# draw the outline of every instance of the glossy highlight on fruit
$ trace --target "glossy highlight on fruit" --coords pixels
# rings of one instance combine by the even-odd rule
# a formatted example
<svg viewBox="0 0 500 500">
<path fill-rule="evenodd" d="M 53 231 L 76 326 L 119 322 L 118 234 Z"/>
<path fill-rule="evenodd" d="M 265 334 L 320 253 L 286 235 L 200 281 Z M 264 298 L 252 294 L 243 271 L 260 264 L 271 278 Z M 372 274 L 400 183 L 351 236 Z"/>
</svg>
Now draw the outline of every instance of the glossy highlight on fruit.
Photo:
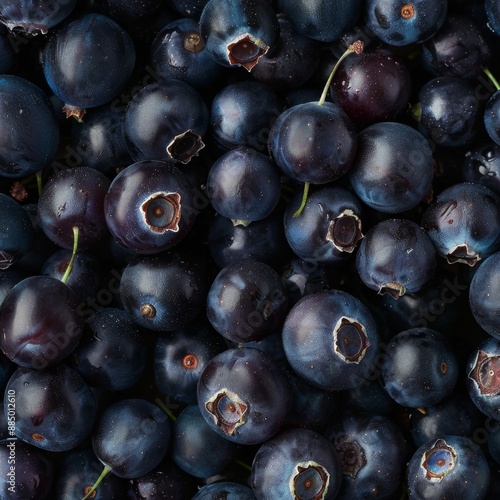
<svg viewBox="0 0 500 500">
<path fill-rule="evenodd" d="M 474 442 L 464 437 L 451 435 L 447 435 L 425 444 L 415 451 L 408 464 L 408 485 L 410 497 L 421 498 L 430 498 L 445 495 L 451 492 L 459 498 L 482 499 L 486 497 L 490 476 L 490 472 L 486 459 L 481 450 Z"/>
<path fill-rule="evenodd" d="M 203 9 L 200 18 L 200 32 L 206 49 L 219 64 L 226 66 L 241 66 L 250 72 L 258 62 L 260 57 L 274 47 L 278 40 L 279 32 L 279 26 L 273 6 L 265 0 L 209 0 Z"/>
<path fill-rule="evenodd" d="M 401 213 L 414 208 L 425 199 L 430 189 L 433 178 L 433 159 L 431 149 L 427 141 L 418 131 L 402 123 L 383 121 L 371 125 L 363 129 L 358 138 L 358 152 L 348 174 L 350 184 L 359 198 L 369 206 L 381 212 L 394 214 Z"/>
<path fill-rule="evenodd" d="M 405 46 L 415 43 L 420 43 L 432 37 L 441 27 L 446 19 L 447 9 L 447 2 L 443 0 L 414 0 L 409 2 L 405 0 L 369 0 L 367 3 L 365 16 L 368 27 L 385 43 L 396 46 Z"/>
<path fill-rule="evenodd" d="M 436 268 L 436 252 L 432 240 L 420 226 L 408 219 L 388 219 L 377 224 L 368 231 L 361 242 L 356 255 L 356 268 L 361 279 L 366 286 L 380 294 L 388 294 L 396 300 L 408 292 L 415 292 L 421 289 L 433 276 Z"/>
<path fill-rule="evenodd" d="M 43 52 L 43 69 L 46 80 L 51 89 L 64 103 L 63 111 L 67 117 L 74 116 L 78 119 L 82 119 L 86 108 L 93 108 L 107 103 L 116 97 L 131 76 L 135 63 L 135 47 L 132 39 L 128 33 L 112 19 L 101 14 L 91 13 L 62 25 L 51 34 Z"/>
<path fill-rule="evenodd" d="M 56 366 L 41 370 L 18 368 L 10 378 L 6 388 L 4 403 L 6 408 L 8 394 L 15 394 L 16 403 L 15 434 L 18 438 L 38 448 L 53 452 L 62 452 L 70 450 L 80 444 L 89 436 L 92 430 L 97 411 L 97 405 L 93 393 L 77 372 L 62 363 Z"/>
<path fill-rule="evenodd" d="M 285 375 L 268 354 L 251 347 L 230 348 L 212 358 L 203 371 L 198 382 L 198 402 L 203 416 L 212 429 L 227 439 L 242 444 L 255 444 L 262 443 L 277 433 L 281 429 L 292 403 L 292 394 L 290 385 Z M 277 393 L 281 395 L 279 399 L 273 396 Z"/>
<path fill-rule="evenodd" d="M 0 129 L 0 177 L 7 177 L 18 178 L 37 172 L 47 166 L 54 160 L 59 144 L 60 132 L 51 106 L 47 96 L 38 86 L 27 80 L 15 75 L 0 75 L 0 118 L 3 123 L 9 123 L 9 127 Z M 10 119 L 14 115 L 16 119 Z"/>
<path fill-rule="evenodd" d="M 257 498 L 265 500 L 290 497 L 299 499 L 314 498 L 327 500 L 336 498 L 342 479 L 338 454 L 333 446 L 325 437 L 307 429 L 291 429 L 283 432 L 269 440 L 260 447 L 256 454 L 252 465 L 251 482 L 252 488 Z"/>
<path fill-rule="evenodd" d="M 186 176 L 174 164 L 157 161 L 143 161 L 130 165 L 114 178 L 105 196 L 104 205 L 107 226 L 113 236 L 120 244 L 134 252 L 142 254 L 154 254 L 168 249 L 180 242 L 187 234 L 191 228 L 199 211 L 196 206 L 196 195 Z"/>
<path fill-rule="evenodd" d="M 295 304 L 286 317 L 282 333 L 284 350 L 287 360 L 295 372 L 314 386 L 328 390 L 342 390 L 356 387 L 367 379 L 373 368 L 379 347 L 379 337 L 376 324 L 368 308 L 354 296 L 339 290 L 326 290 L 306 295 Z"/>
<path fill-rule="evenodd" d="M 317 102 L 309 102 L 291 107 L 279 115 L 271 128 L 268 141 L 268 145 L 271 156 L 284 174 L 299 182 L 309 182 L 313 184 L 322 184 L 334 181 L 347 172 L 352 165 L 356 156 L 358 138 L 354 126 L 341 107 L 333 103 L 327 102 L 320 106 Z"/>
<path fill-rule="evenodd" d="M 41 276 L 30 276 L 15 285 L 3 300 L 0 315 L 0 347 L 7 356 L 19 366 L 41 370 L 56 365 L 73 351 L 83 334 L 83 316 L 78 314 L 79 298 L 66 284 L 56 278 Z"/>
<path fill-rule="evenodd" d="M 190 84 L 172 78 L 148 85 L 137 93 L 127 107 L 124 122 L 124 136 L 128 150 L 134 161 L 149 161 L 154 160 L 176 162 L 186 164 L 206 146 L 202 139 L 208 125 L 208 109 L 200 94 Z"/>
<path fill-rule="evenodd" d="M 462 182 L 453 185 L 439 193 L 422 215 L 422 226 L 433 242 L 439 255 L 445 258 L 450 264 L 457 263 L 467 264 L 472 267 L 479 261 L 499 249 L 500 241 L 500 199 L 498 195 L 483 185 L 473 183 Z"/>
<path fill-rule="evenodd" d="M 0 21 L 12 32 L 25 34 L 30 36 L 34 36 L 40 34 L 46 35 L 50 29 L 59 24 L 71 14 L 77 3 L 77 0 L 52 1 L 50 0 L 39 1 L 29 0 L 14 0 L 3 3 L 0 7 Z"/>
<path fill-rule="evenodd" d="M 497 500 L 500 496 L 500 348 L 497 255 L 500 251 L 500 146 L 496 142 L 500 72 L 500 0 L 4 0 L 0 6 L 0 389 L 4 397 L 0 421 L 0 497 L 73 500 L 404 500 Z"/>
</svg>

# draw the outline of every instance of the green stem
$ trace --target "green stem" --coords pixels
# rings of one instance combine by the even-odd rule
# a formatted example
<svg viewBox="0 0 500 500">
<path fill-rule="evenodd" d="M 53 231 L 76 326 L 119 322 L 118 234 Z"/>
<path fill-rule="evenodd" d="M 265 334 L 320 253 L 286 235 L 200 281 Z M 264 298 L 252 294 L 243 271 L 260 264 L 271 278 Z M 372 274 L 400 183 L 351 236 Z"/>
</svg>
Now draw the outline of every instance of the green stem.
<svg viewBox="0 0 500 500">
<path fill-rule="evenodd" d="M 178 419 L 177 418 L 173 413 L 165 404 L 160 398 L 156 398 L 155 401 L 155 402 L 166 414 L 170 419 L 173 423 L 174 422 Z"/>
<path fill-rule="evenodd" d="M 500 90 L 500 85 L 496 79 L 488 68 L 483 68 L 483 71 L 489 79 L 493 84 L 494 85 L 496 90 Z"/>
<path fill-rule="evenodd" d="M 326 99 L 331 83 L 336 72 L 338 68 L 344 59 L 349 55 L 353 53 L 361 54 L 363 50 L 363 43 L 359 40 L 348 46 L 346 50 L 338 60 L 335 65 L 331 72 L 323 90 L 322 94 L 318 102 L 319 105 L 323 105 L 325 103 Z"/>
<path fill-rule="evenodd" d="M 410 112 L 411 116 L 418 122 L 419 122 L 421 118 L 422 110 L 421 104 L 422 103 L 418 102 L 411 107 Z"/>
<path fill-rule="evenodd" d="M 309 191 L 310 183 L 305 181 L 304 186 L 303 194 L 302 198 L 301 203 L 299 207 L 295 213 L 294 212 L 293 217 L 295 217 L 299 216 L 302 212 L 304 208 L 307 201 Z"/>
<path fill-rule="evenodd" d="M 37 185 L 38 195 L 40 198 L 42 191 L 42 171 L 37 171 L 36 174 Z"/>
<path fill-rule="evenodd" d="M 109 472 L 111 472 L 111 468 L 109 466 L 105 465 L 103 470 L 101 474 L 97 480 L 92 487 L 82 499 L 83 500 L 87 500 L 97 488 L 99 485 Z"/>
<path fill-rule="evenodd" d="M 64 283 L 66 283 L 73 267 L 75 257 L 77 252 L 78 246 L 79 233 L 79 229 L 76 225 L 73 228 L 73 248 L 71 258 L 69 262 L 65 272 L 61 280 Z"/>
<path fill-rule="evenodd" d="M 235 459 L 235 463 L 247 470 L 250 471 L 252 471 L 252 467 L 246 463 L 241 460 L 237 459 L 236 461 Z"/>
</svg>

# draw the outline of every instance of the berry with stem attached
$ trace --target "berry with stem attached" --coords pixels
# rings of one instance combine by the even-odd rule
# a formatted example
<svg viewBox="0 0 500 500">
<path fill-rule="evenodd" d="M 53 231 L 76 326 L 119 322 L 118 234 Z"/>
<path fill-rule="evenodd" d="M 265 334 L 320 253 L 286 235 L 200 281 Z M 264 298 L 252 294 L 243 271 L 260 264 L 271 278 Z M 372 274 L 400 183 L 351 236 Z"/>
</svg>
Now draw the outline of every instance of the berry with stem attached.
<svg viewBox="0 0 500 500">
<path fill-rule="evenodd" d="M 354 125 L 342 109 L 336 104 L 325 101 L 334 75 L 341 62 L 352 53 L 360 54 L 363 50 L 363 43 L 359 40 L 348 47 L 333 69 L 318 102 L 308 102 L 290 107 L 279 116 L 274 123 L 269 134 L 268 147 L 271 156 L 284 174 L 299 182 L 304 183 L 304 194 L 302 203 L 295 215 L 299 216 L 304 207 L 310 184 L 323 184 L 334 181 L 347 172 L 354 160 L 357 148 L 357 135 Z"/>
</svg>

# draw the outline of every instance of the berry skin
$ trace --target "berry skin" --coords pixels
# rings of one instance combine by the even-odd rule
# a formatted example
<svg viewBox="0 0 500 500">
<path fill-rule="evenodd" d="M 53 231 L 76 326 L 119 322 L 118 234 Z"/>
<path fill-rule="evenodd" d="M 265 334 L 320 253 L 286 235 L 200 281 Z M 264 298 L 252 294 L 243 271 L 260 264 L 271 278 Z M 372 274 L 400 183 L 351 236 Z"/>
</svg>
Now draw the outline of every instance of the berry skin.
<svg viewBox="0 0 500 500">
<path fill-rule="evenodd" d="M 111 183 L 104 174 L 93 168 L 87 167 L 78 167 L 59 172 L 51 177 L 44 186 L 38 202 L 38 214 L 40 227 L 49 239 L 63 248 L 72 249 L 74 241 L 73 228 L 78 228 L 78 249 L 83 250 L 94 246 L 104 238 L 108 233 L 103 209 L 105 196 Z"/>
<path fill-rule="evenodd" d="M 492 190 L 498 195 L 500 195 L 500 146 L 492 141 L 489 141 L 485 144 L 481 144 L 470 149 L 465 155 L 463 166 L 463 176 L 465 181 L 481 184 Z"/>
<path fill-rule="evenodd" d="M 480 119 L 480 104 L 475 93 L 475 87 L 462 78 L 447 76 L 449 77 L 437 77 L 427 81 L 421 89 L 419 95 L 420 103 L 419 130 L 428 138 L 441 146 L 450 147 L 469 146 L 477 136 Z"/>
<path fill-rule="evenodd" d="M 261 445 L 254 458 L 251 475 L 251 486 L 257 498 L 264 500 L 273 500 L 278 498 L 315 499 L 333 500 L 337 495 L 342 481 L 339 457 L 333 445 L 323 436 L 313 431 L 306 429 L 291 429 L 281 433 Z"/>
<path fill-rule="evenodd" d="M 473 19 L 460 15 L 453 14 L 447 17 L 440 30 L 433 36 L 422 44 L 422 56 L 424 68 L 435 76 L 454 76 L 463 78 L 467 80 L 472 80 L 478 76 L 491 58 L 492 49 L 486 40 L 483 32 Z"/>
<path fill-rule="evenodd" d="M 56 26 L 69 16 L 77 4 L 77 0 L 67 0 L 55 3 L 50 0 L 39 1 L 29 0 L 14 0 L 5 3 L 0 8 L 0 21 L 12 32 L 20 32 L 26 35 L 33 36 L 39 34 L 47 34 L 50 29 Z"/>
<path fill-rule="evenodd" d="M 4 408 L 8 408 L 8 394 L 15 394 L 15 436 L 24 441 L 38 448 L 53 452 L 61 452 L 71 450 L 89 437 L 96 417 L 97 407 L 93 393 L 77 372 L 61 362 L 56 366 L 41 370 L 18 368 L 10 378 L 5 391 Z"/>
<path fill-rule="evenodd" d="M 171 437 L 171 425 L 167 415 L 157 406 L 147 400 L 136 398 L 126 399 L 124 398 L 108 406 L 102 413 L 97 421 L 92 433 L 92 447 L 98 459 L 116 475 L 123 478 L 131 479 L 147 474 L 160 464 L 167 452 Z"/>
<path fill-rule="evenodd" d="M 500 197 L 488 188 L 480 184 L 461 182 L 442 190 L 424 212 L 422 216 L 422 226 L 433 242 L 438 254 L 446 259 L 450 264 L 461 263 L 474 267 L 479 260 L 483 259 L 500 248 Z"/>
<path fill-rule="evenodd" d="M 200 18 L 200 34 L 207 50 L 218 64 L 232 67 L 241 66 L 249 72 L 257 65 L 261 56 L 274 48 L 279 40 L 279 24 L 272 4 L 264 0 L 209 0 L 202 11 Z"/>
<path fill-rule="evenodd" d="M 234 342 L 246 342 L 260 340 L 280 329 L 288 311 L 288 299 L 286 289 L 279 274 L 269 265 L 257 261 L 251 260 L 247 262 L 237 262 L 222 269 L 215 278 L 210 287 L 207 298 L 207 318 L 215 329 L 225 338 Z"/>
<path fill-rule="evenodd" d="M 227 350 L 216 356 L 207 364 L 200 377 L 197 390 L 198 404 L 205 419 L 212 429 L 231 441 L 242 444 L 257 444 L 262 443 L 280 431 L 292 406 L 293 392 L 284 373 L 271 356 L 258 349 L 250 347 L 241 347 Z M 278 399 L 275 394 L 281 394 Z"/>
<path fill-rule="evenodd" d="M 301 103 L 289 108 L 278 116 L 271 129 L 268 141 L 268 145 L 271 156 L 284 174 L 299 182 L 309 182 L 313 184 L 322 184 L 334 181 L 347 172 L 355 159 L 357 148 L 358 138 L 354 125 L 342 109 L 337 104 L 326 102 L 322 105 L 315 102 Z"/>
<path fill-rule="evenodd" d="M 196 207 L 195 195 L 191 184 L 183 173 L 174 164 L 157 161 L 136 162 L 120 172 L 113 180 L 105 196 L 104 205 L 107 226 L 113 236 L 121 245 L 135 253 L 144 254 L 155 254 L 171 248 L 182 240 L 187 235 L 194 223 L 199 211 Z"/>
<path fill-rule="evenodd" d="M 39 500 L 50 498 L 51 487 L 56 476 L 53 461 L 40 450 L 20 440 L 13 441 L 3 440 L 0 444 L 0 497 L 5 499 L 20 498 L 20 496 L 13 493 L 12 485 L 15 484 L 13 491 L 22 492 L 22 498 L 35 498 Z"/>
<path fill-rule="evenodd" d="M 458 362 L 450 344 L 439 332 L 426 328 L 414 328 L 399 333 L 391 340 L 386 349 L 386 358 L 381 368 L 381 377 L 383 386 L 392 398 L 400 405 L 411 408 L 417 408 L 431 406 L 438 403 L 451 394 L 458 380 Z"/>
<path fill-rule="evenodd" d="M 250 488 L 243 484 L 231 481 L 218 481 L 201 487 L 191 500 L 213 500 L 217 498 L 223 498 L 229 500 L 257 500 Z"/>
<path fill-rule="evenodd" d="M 6 177 L 19 178 L 39 171 L 49 165 L 55 158 L 59 144 L 60 132 L 50 102 L 45 94 L 40 88 L 29 81 L 14 75 L 0 75 L 0 119 L 10 124 L 9 128 L 0 130 L 0 177 Z M 11 120 L 11 116 L 16 116 L 15 120 Z"/>
<path fill-rule="evenodd" d="M 465 437 L 450 435 L 446 435 L 428 442 L 415 451 L 408 464 L 407 476 L 408 484 L 409 499 L 438 498 L 445 498 L 449 497 L 466 500 L 480 500 L 486 498 L 490 479 L 490 472 L 488 463 L 480 448 L 472 441 Z"/>
<path fill-rule="evenodd" d="M 271 214 L 279 202 L 281 191 L 279 171 L 268 156 L 246 147 L 241 147 L 227 152 L 217 159 L 211 167 L 208 176 L 206 190 L 212 206 L 220 215 L 232 219 L 234 224 L 247 225 L 252 222 L 264 219 Z"/>
<path fill-rule="evenodd" d="M 205 479 L 223 473 L 239 455 L 240 447 L 235 443 L 221 436 L 210 427 L 202 416 L 199 406 L 195 403 L 184 408 L 177 418 L 173 425 L 170 453 L 174 462 L 182 470 L 195 477 Z"/>
<path fill-rule="evenodd" d="M 388 49 L 376 49 L 372 51 L 365 51 L 357 57 L 346 59 L 338 69 L 332 82 L 331 91 L 333 100 L 339 104 L 353 122 L 362 126 L 381 121 L 393 120 L 400 116 L 408 104 L 412 84 L 411 75 L 405 61 Z"/>
<path fill-rule="evenodd" d="M 481 412 L 495 420 L 499 420 L 500 412 L 500 341 L 493 337 L 483 340 L 470 354 L 467 364 L 467 377 L 466 381 L 468 393 L 474 403 Z"/>
<path fill-rule="evenodd" d="M 0 192 L 0 270 L 4 271 L 17 261 L 31 249 L 34 238 L 34 229 L 27 211 L 15 200 Z"/>
<path fill-rule="evenodd" d="M 359 198 L 370 207 L 381 212 L 396 214 L 415 208 L 428 194 L 433 178 L 433 161 L 431 148 L 422 134 L 407 125 L 396 122 L 379 122 L 365 128 L 358 136 L 358 153 L 348 173 L 350 184 Z"/>
<path fill-rule="evenodd" d="M 208 126 L 209 116 L 208 109 L 203 99 L 197 90 L 187 83 L 173 78 L 150 84 L 142 89 L 133 97 L 126 110 L 124 121 L 124 135 L 127 148 L 134 161 L 155 160 L 186 164 L 203 149 L 205 145 L 202 140 Z"/>
<path fill-rule="evenodd" d="M 415 43 L 420 43 L 432 37 L 441 27 L 446 19 L 447 9 L 447 0 L 416 0 L 409 2 L 405 0 L 368 0 L 366 5 L 365 18 L 368 26 L 381 40 L 389 45 L 400 46 L 405 46 Z"/>
<path fill-rule="evenodd" d="M 187 327 L 176 331 L 161 334 L 156 338 L 153 351 L 154 357 L 154 362 L 153 366 L 155 383 L 156 387 L 160 393 L 176 401 L 188 404 L 193 404 L 197 402 L 197 384 L 200 376 L 207 363 L 215 356 L 226 349 L 226 345 L 222 337 L 215 332 L 208 324 L 196 322 Z"/>
<path fill-rule="evenodd" d="M 333 42 L 339 39 L 343 33 L 353 26 L 358 18 L 362 3 L 360 0 L 354 0 L 347 2 L 338 2 L 334 0 L 296 0 L 292 2 L 285 0 L 279 0 L 277 2 L 280 12 L 284 12 L 289 18 L 296 30 L 302 35 L 311 39 L 323 42 Z"/>
<path fill-rule="evenodd" d="M 213 60 L 203 44 L 199 30 L 199 24 L 195 19 L 187 18 L 181 18 L 165 25 L 153 40 L 150 51 L 150 58 L 153 70 L 163 80 L 174 78 L 181 80 L 198 89 L 215 86 L 213 84 L 220 84 L 224 75 L 224 68 Z"/>
<path fill-rule="evenodd" d="M 344 417 L 326 430 L 325 435 L 334 446 L 338 454 L 343 475 L 338 499 L 369 498 L 391 498 L 397 491 L 404 475 L 404 467 L 407 451 L 407 445 L 402 431 L 390 418 L 378 415 L 354 414 Z"/>
<path fill-rule="evenodd" d="M 154 331 L 171 331 L 183 328 L 190 324 L 203 309 L 205 302 L 207 286 L 203 267 L 193 259 L 177 251 L 170 251 L 154 255 L 138 256 L 131 260 L 124 269 L 120 283 L 120 295 L 123 307 L 137 324 L 144 328 Z"/>
<path fill-rule="evenodd" d="M 51 366 L 56 366 L 75 349 L 83 333 L 84 319 L 78 312 L 80 301 L 78 295 L 59 279 L 43 276 L 30 276 L 23 280 L 13 287 L 3 301 L 0 313 L 0 347 L 7 356 L 19 366 L 41 370 Z"/>
<path fill-rule="evenodd" d="M 365 285 L 381 294 L 387 294 L 396 299 L 408 292 L 415 292 L 421 289 L 434 274 L 436 266 L 436 251 L 429 236 L 414 222 L 404 219 L 388 219 L 377 224 L 368 231 L 361 242 L 356 255 L 356 268 L 361 279 Z"/>
<path fill-rule="evenodd" d="M 360 300 L 345 292 L 338 290 L 327 290 L 307 295 L 296 303 L 286 317 L 282 332 L 283 344 L 287 360 L 295 372 L 314 386 L 327 390 L 343 390 L 355 387 L 367 379 L 374 367 L 379 347 L 379 339 L 377 327 L 369 310 Z"/>
<path fill-rule="evenodd" d="M 483 261 L 479 266 L 472 279 L 469 290 L 469 296 L 470 306 L 473 316 L 482 328 L 490 335 L 500 340 L 500 252 L 496 252 Z"/>
<path fill-rule="evenodd" d="M 322 264 L 338 264 L 344 261 L 352 255 L 363 236 L 362 231 L 362 204 L 355 194 L 339 186 L 328 185 L 317 188 L 310 194 L 299 217 L 293 216 L 300 205 L 302 197 L 301 193 L 295 195 L 290 201 L 286 208 L 284 218 L 285 236 L 290 247 L 297 256 L 308 262 Z"/>
<path fill-rule="evenodd" d="M 59 26 L 53 31 L 44 48 L 42 56 L 43 72 L 48 85 L 57 97 L 64 102 L 63 110 L 67 117 L 74 116 L 79 120 L 83 119 L 86 108 L 91 108 L 107 104 L 118 95 L 132 74 L 136 60 L 135 45 L 129 33 L 109 17 L 95 13 L 89 13 Z"/>
</svg>

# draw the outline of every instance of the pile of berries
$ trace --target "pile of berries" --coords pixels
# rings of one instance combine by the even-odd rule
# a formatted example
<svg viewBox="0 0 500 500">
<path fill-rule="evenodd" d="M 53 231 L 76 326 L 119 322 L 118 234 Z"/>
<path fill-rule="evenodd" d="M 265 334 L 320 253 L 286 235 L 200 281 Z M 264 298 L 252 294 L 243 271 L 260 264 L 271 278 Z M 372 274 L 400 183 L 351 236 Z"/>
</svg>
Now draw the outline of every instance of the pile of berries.
<svg viewBox="0 0 500 500">
<path fill-rule="evenodd" d="M 500 46 L 500 0 L 31 0 L 13 0 L 0 3 L 0 383 L 4 411 L 0 413 L 0 499 L 73 500 L 170 500 L 485 499 L 500 499 L 500 83 L 500 66 L 495 55 Z"/>
</svg>

